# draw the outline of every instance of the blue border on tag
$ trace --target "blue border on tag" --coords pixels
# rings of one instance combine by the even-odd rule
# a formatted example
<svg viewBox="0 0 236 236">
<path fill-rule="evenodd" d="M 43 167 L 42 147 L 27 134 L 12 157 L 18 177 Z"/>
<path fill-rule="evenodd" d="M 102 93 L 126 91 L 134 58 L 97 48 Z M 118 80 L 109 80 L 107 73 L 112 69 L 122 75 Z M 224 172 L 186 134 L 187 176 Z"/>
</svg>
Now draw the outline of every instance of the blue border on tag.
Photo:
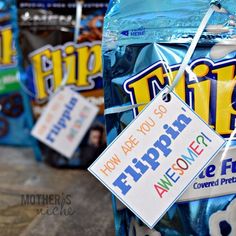
<svg viewBox="0 0 236 236">
<path fill-rule="evenodd" d="M 173 94 L 183 105 L 189 109 L 202 121 L 206 124 L 208 128 L 221 138 L 225 142 L 220 147 L 212 156 L 204 166 L 192 179 L 189 183 L 178 196 L 174 199 L 170 205 L 162 215 L 157 219 L 153 225 L 148 224 L 133 208 L 127 203 L 123 200 L 99 177 L 90 169 L 99 161 L 100 157 L 104 155 L 107 151 L 116 141 L 129 127 L 148 107 L 150 105 L 161 95 L 163 91 L 169 88 L 169 86 L 167 86 L 152 100 L 132 122 L 117 136 L 109 146 L 95 161 L 88 169 L 89 173 L 90 172 L 102 183 L 129 209 L 141 220 L 150 228 L 153 229 L 154 227 L 161 219 L 166 213 L 176 202 L 181 196 L 185 191 L 194 181 L 201 172 L 211 161 L 220 151 L 225 145 L 227 141 L 206 123 L 193 109 L 189 106 L 176 94 L 172 91 L 171 94 Z"/>
</svg>

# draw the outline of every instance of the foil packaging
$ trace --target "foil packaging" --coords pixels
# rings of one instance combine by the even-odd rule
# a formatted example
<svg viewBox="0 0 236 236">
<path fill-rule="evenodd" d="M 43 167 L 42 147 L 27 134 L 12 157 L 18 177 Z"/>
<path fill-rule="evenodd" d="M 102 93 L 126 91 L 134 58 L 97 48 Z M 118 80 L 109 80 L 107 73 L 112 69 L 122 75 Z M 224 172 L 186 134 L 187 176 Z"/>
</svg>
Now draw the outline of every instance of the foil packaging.
<svg viewBox="0 0 236 236">
<path fill-rule="evenodd" d="M 126 208 L 114 197 L 113 202 L 117 235 L 165 235 L 169 236 L 196 235 L 204 236 L 211 235 L 236 235 L 236 149 L 236 33 L 236 5 L 234 0 L 226 0 L 222 2 L 222 7 L 213 14 L 202 36 L 185 72 L 174 91 L 212 127 L 228 141 L 225 148 L 201 174 L 178 201 L 155 227 L 155 230 L 150 230 L 144 225 Z M 191 1 L 179 0 L 148 1 L 134 0 L 112 0 L 109 5 L 104 24 L 103 49 L 103 71 L 105 95 L 105 108 L 138 104 L 145 104 L 151 101 L 166 85 L 170 85 L 175 77 L 202 19 L 209 8 L 211 2 L 207 0 L 195 0 Z M 126 112 L 106 115 L 107 139 L 110 144 L 138 114 L 145 106 L 141 106 Z M 145 196 L 136 196 L 142 197 L 145 205 Z"/>
</svg>

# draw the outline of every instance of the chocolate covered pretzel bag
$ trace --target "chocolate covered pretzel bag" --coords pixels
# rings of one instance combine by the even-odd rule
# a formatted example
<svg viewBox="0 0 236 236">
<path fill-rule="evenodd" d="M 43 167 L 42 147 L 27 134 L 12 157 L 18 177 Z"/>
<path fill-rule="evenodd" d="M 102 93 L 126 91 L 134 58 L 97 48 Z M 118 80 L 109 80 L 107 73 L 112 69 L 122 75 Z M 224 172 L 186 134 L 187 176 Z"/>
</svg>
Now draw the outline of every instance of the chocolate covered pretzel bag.
<svg viewBox="0 0 236 236">
<path fill-rule="evenodd" d="M 31 98 L 32 105 L 35 121 L 41 115 L 50 98 L 62 85 L 63 81 L 66 76 L 66 85 L 79 93 L 101 109 L 99 114 L 72 159 L 68 160 L 58 153 L 48 148 L 44 148 L 47 161 L 51 164 L 58 167 L 86 167 L 95 159 L 104 148 L 105 144 L 104 135 L 104 120 L 103 116 L 104 104 L 104 97 L 102 87 L 102 82 L 101 71 L 102 67 L 101 56 L 101 46 L 103 19 L 107 5 L 105 1 L 84 1 L 82 8 L 82 16 L 80 25 L 76 26 L 76 1 L 72 0 L 54 1 L 50 0 L 46 1 L 24 1 L 18 1 L 18 14 L 20 31 L 19 34 L 20 50 L 22 55 L 20 63 L 21 67 L 21 78 L 27 81 L 26 89 Z M 77 30 L 79 34 L 75 36 Z"/>
<path fill-rule="evenodd" d="M 166 235 L 170 236 L 195 235 L 205 236 L 210 235 L 236 235 L 236 149 L 236 59 L 236 5 L 234 0 L 226 0 L 221 2 L 214 2 L 216 9 L 203 33 L 183 75 L 174 90 L 181 98 L 185 102 L 198 113 L 201 118 L 228 141 L 225 148 L 198 177 L 178 201 L 167 213 L 156 226 L 154 230 L 149 229 L 114 197 L 113 202 L 117 235 Z M 109 144 L 118 136 L 143 109 L 145 104 L 149 103 L 166 85 L 171 85 L 175 77 L 204 16 L 208 10 L 211 2 L 207 0 L 194 0 L 190 1 L 180 0 L 147 1 L 135 0 L 110 1 L 104 24 L 103 51 L 103 69 L 105 96 L 105 107 L 110 110 L 106 117 L 107 137 Z M 121 112 L 122 107 L 126 108 L 131 105 L 139 105 L 130 110 Z M 146 204 L 145 196 L 137 196 Z M 156 192 L 157 196 L 161 197 L 160 193 Z"/>
<path fill-rule="evenodd" d="M 13 30 L 15 24 L 15 20 L 14 15 L 16 14 L 14 1 L 0 1 L 0 144 L 3 145 L 26 146 L 32 146 L 36 145 L 34 141 L 30 136 L 30 132 L 32 124 L 32 117 L 31 113 L 29 109 L 29 102 L 26 95 L 22 90 L 19 82 L 17 78 L 18 68 L 17 69 L 16 55 L 15 40 Z"/>
</svg>

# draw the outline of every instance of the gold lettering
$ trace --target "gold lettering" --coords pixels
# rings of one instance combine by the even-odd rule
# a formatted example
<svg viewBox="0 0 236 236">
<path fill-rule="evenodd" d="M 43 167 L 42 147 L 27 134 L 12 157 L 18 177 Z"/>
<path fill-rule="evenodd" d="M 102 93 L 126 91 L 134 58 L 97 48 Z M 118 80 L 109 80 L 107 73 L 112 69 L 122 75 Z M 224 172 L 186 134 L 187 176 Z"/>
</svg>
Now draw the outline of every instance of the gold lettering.
<svg viewBox="0 0 236 236">
<path fill-rule="evenodd" d="M 44 50 L 44 51 L 31 56 L 31 61 L 33 66 L 34 76 L 37 92 L 37 98 L 40 99 L 45 99 L 48 95 L 46 91 L 46 77 L 47 77 L 53 74 L 53 70 L 51 69 L 45 70 L 45 68 L 43 68 L 43 57 L 45 57 L 44 61 L 45 60 L 49 60 L 50 62 L 52 54 L 50 49 L 49 49 Z"/>
<path fill-rule="evenodd" d="M 236 115 L 236 110 L 231 106 L 234 102 L 232 97 L 236 84 L 236 77 L 234 77 L 235 69 L 235 65 L 220 68 L 212 71 L 212 73 L 216 74 L 218 79 L 217 84 L 217 92 L 216 113 L 216 131 L 221 134 L 231 134 L 232 130 L 230 127 L 231 122 L 232 118 L 232 115 Z"/>
<path fill-rule="evenodd" d="M 14 64 L 13 58 L 16 54 L 16 52 L 13 48 L 13 39 L 12 32 L 11 28 L 6 28 L 2 30 L 0 34 L 1 34 L 1 44 L 0 63 L 4 65 L 9 65 Z"/>
</svg>

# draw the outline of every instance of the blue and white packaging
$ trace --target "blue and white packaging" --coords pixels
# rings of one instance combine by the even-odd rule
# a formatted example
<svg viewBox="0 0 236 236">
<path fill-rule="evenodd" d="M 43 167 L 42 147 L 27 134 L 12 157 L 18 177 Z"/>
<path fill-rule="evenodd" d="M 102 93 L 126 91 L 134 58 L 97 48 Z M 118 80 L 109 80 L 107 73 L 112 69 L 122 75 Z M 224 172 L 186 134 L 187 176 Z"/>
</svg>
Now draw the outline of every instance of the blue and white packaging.
<svg viewBox="0 0 236 236">
<path fill-rule="evenodd" d="M 0 1 L 0 65 L 0 145 L 8 145 L 15 146 L 32 147 L 34 148 L 37 159 L 40 159 L 40 152 L 36 141 L 32 138 L 30 134 L 32 126 L 32 116 L 28 97 L 22 89 L 18 80 L 18 76 L 17 55 L 16 50 L 15 37 L 17 30 L 16 8 L 15 1 L 11 0 L 6 1 Z"/>
<path fill-rule="evenodd" d="M 212 16 L 198 43 L 197 47 L 185 72 L 174 90 L 196 113 L 218 133 L 228 141 L 226 147 L 200 175 L 184 194 L 177 204 L 175 204 L 155 227 L 155 230 L 150 230 L 137 220 L 135 216 L 114 197 L 113 202 L 116 230 L 116 235 L 166 235 L 170 236 L 195 235 L 236 235 L 235 201 L 236 191 L 235 185 L 236 181 L 236 108 L 235 104 L 236 98 L 236 5 L 234 0 L 226 0 L 221 2 L 214 2 L 219 8 Z M 106 109 L 117 107 L 126 107 L 132 105 L 137 105 L 134 109 L 117 113 L 106 114 L 107 137 L 109 144 L 126 128 L 145 106 L 149 102 L 167 85 L 171 85 L 177 73 L 196 32 L 211 3 L 209 0 L 195 0 L 191 1 L 179 0 L 148 1 L 135 0 L 110 1 L 104 24 L 103 49 L 103 71 L 105 95 L 105 105 Z"/>
</svg>

